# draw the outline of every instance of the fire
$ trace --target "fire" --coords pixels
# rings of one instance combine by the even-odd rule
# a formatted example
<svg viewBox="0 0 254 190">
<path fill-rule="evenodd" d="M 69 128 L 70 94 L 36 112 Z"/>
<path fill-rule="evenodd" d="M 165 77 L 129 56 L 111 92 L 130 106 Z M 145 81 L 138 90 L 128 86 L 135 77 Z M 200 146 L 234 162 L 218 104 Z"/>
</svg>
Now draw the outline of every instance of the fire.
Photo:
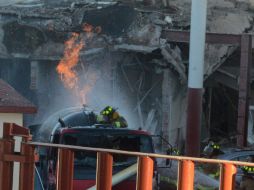
<svg viewBox="0 0 254 190">
<path fill-rule="evenodd" d="M 79 38 L 79 34 L 75 33 L 73 33 L 70 39 L 65 42 L 65 46 L 64 55 L 63 57 L 59 63 L 56 69 L 60 76 L 60 77 L 64 84 L 66 88 L 71 89 L 78 87 L 78 79 L 77 74 L 75 70 L 75 66 L 76 66 L 79 60 L 79 55 L 80 51 L 83 47 L 84 46 L 83 42 L 81 42 Z"/>
<path fill-rule="evenodd" d="M 73 32 L 71 36 L 65 43 L 64 55 L 63 57 L 60 61 L 56 69 L 59 75 L 61 80 L 66 88 L 71 90 L 82 100 L 81 104 L 86 104 L 87 102 L 87 95 L 95 84 L 97 79 L 96 75 L 91 77 L 82 88 L 79 87 L 80 79 L 79 79 L 77 71 L 75 69 L 79 61 L 79 57 L 81 49 L 84 48 L 85 45 L 83 41 L 82 34 L 74 33 Z M 94 27 L 88 24 L 84 24 L 83 26 L 83 30 L 88 38 L 89 39 L 93 38 L 93 33 L 100 33 L 102 28 L 98 27 L 94 28 Z"/>
</svg>

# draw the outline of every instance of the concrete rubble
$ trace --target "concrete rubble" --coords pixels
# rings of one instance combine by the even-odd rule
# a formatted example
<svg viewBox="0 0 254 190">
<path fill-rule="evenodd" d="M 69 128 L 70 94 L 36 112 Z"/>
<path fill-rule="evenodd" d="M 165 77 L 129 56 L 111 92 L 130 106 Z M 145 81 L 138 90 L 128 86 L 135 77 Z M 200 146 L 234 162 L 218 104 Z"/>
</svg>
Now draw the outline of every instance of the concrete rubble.
<svg viewBox="0 0 254 190">
<path fill-rule="evenodd" d="M 81 55 L 96 56 L 98 52 L 117 53 L 140 53 L 146 55 L 159 51 L 161 56 L 154 58 L 151 62 L 155 68 L 156 72 L 162 74 L 163 78 L 161 81 L 162 94 L 161 103 L 156 105 L 160 110 L 160 121 L 155 119 L 157 113 L 154 108 L 142 108 L 140 101 L 140 97 L 135 97 L 135 102 L 137 106 L 136 110 L 141 109 L 146 109 L 146 114 L 139 113 L 139 117 L 144 117 L 140 123 L 146 129 L 152 132 L 157 131 L 158 125 L 164 122 L 166 132 L 165 136 L 170 143 L 181 148 L 183 144 L 185 136 L 185 124 L 187 84 L 188 58 L 188 53 L 177 43 L 172 44 L 165 39 L 160 38 L 163 30 L 190 30 L 190 10 L 191 0 L 163 1 L 157 1 L 163 5 L 167 4 L 167 7 L 159 8 L 152 8 L 138 5 L 122 4 L 115 1 L 105 1 L 101 2 L 93 1 L 75 1 L 75 3 L 68 1 L 64 1 L 61 5 L 56 1 L 47 0 L 43 1 L 32 1 L 28 2 L 22 1 L 18 5 L 16 0 L 8 1 L 0 0 L 0 56 L 2 59 L 11 58 L 29 58 L 33 60 L 46 60 L 57 61 L 62 57 L 64 49 L 63 43 L 70 35 L 73 32 L 83 33 L 82 29 L 82 25 L 88 21 L 93 21 L 93 26 L 102 26 L 102 33 L 94 38 L 94 41 L 89 41 L 84 52 L 81 51 Z M 253 33 L 254 2 L 250 0 L 222 0 L 209 0 L 208 9 L 207 32 L 216 33 L 236 34 L 249 33 Z M 206 44 L 205 69 L 205 81 L 236 51 L 237 47 L 230 45 Z M 16 31 L 21 30 L 27 33 L 32 27 L 34 36 L 29 45 L 20 40 L 11 45 L 7 34 L 13 31 L 14 35 L 19 35 Z M 208 181 L 214 186 L 218 186 L 217 181 Z M 117 15 L 119 19 L 114 19 L 110 12 Z M 130 89 L 137 84 L 130 86 L 134 83 L 128 82 Z M 124 17 L 120 16 L 122 12 L 128 15 Z M 151 84 L 146 92 L 150 93 Z M 18 45 L 20 49 L 11 49 Z M 108 20 L 112 21 L 112 25 L 107 22 Z M 138 82 L 143 83 L 141 78 Z M 30 36 L 23 36 L 28 39 Z M 22 51 L 26 49 L 30 51 Z M 137 104 L 136 98 L 139 100 Z M 128 62 L 131 63 L 133 59 Z M 8 6 L 12 4 L 16 5 Z"/>
<path fill-rule="evenodd" d="M 190 27 L 190 0 L 171 1 L 167 6 L 167 11 L 161 10 L 157 8 L 153 9 L 137 6 L 132 7 L 121 5 L 114 1 L 105 1 L 101 2 L 89 1 L 77 1 L 73 3 L 66 1 L 60 5 L 60 3 L 55 1 L 23 1 L 13 6 L 4 7 L 8 4 L 0 4 L 0 12 L 1 18 L 0 23 L 3 33 L 8 33 L 8 27 L 21 28 L 26 31 L 26 27 L 33 27 L 38 35 L 44 36 L 45 40 L 37 38 L 38 42 L 33 41 L 35 48 L 30 49 L 29 53 L 25 52 L 10 52 L 10 47 L 6 44 L 7 38 L 2 36 L 0 45 L 1 51 L 0 56 L 4 58 L 9 57 L 21 56 L 44 60 L 45 58 L 51 60 L 56 60 L 62 57 L 63 47 L 63 40 L 67 38 L 70 32 L 82 32 L 82 24 L 88 20 L 105 17 L 103 13 L 111 11 L 115 14 L 119 14 L 118 9 L 130 14 L 129 18 L 125 22 L 125 26 L 115 20 L 116 29 L 112 24 L 110 31 L 106 26 L 100 26 L 106 28 L 96 40 L 99 43 L 91 43 L 91 46 L 87 48 L 106 48 L 110 51 L 133 52 L 148 54 L 160 48 L 164 60 L 153 60 L 167 67 L 168 66 L 172 69 L 173 73 L 170 78 L 175 77 L 179 80 L 179 84 L 185 89 L 187 78 L 187 69 L 186 60 L 181 59 L 183 53 L 178 46 L 171 46 L 166 40 L 161 38 L 161 31 L 166 29 L 179 30 L 188 30 Z M 208 4 L 207 32 L 235 34 L 248 33 L 253 32 L 253 14 L 252 10 L 254 5 L 252 1 L 218 1 L 210 0 Z M 230 45 L 207 44 L 206 48 L 205 65 L 205 79 L 215 72 L 236 49 L 237 47 Z M 179 124 L 180 120 L 176 119 L 171 115 L 180 115 L 177 113 L 185 113 L 186 108 L 184 105 L 180 111 L 173 110 L 170 117 L 169 126 L 170 130 L 175 130 L 171 126 L 186 126 Z M 184 90 L 180 92 L 173 92 L 184 98 L 187 92 Z M 95 25 L 103 24 L 96 20 Z M 15 1 L 7 1 L 13 4 Z M 162 0 L 157 2 L 164 4 Z M 14 24 L 8 26 L 9 22 Z M 45 42 L 41 44 L 40 40 Z M 22 46 L 27 44 L 18 44 Z M 173 134 L 169 130 L 169 134 Z M 168 139 L 171 139 L 169 135 Z"/>
</svg>

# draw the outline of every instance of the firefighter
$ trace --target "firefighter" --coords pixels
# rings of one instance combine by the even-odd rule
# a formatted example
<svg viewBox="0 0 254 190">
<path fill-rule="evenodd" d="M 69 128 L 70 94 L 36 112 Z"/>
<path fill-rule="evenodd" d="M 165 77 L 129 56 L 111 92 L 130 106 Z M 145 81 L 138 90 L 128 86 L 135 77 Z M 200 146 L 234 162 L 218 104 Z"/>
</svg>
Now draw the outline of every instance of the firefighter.
<svg viewBox="0 0 254 190">
<path fill-rule="evenodd" d="M 208 145 L 204 148 L 203 155 L 208 158 L 217 158 L 218 155 L 223 154 L 225 153 L 222 150 L 221 152 L 220 145 L 212 141 L 209 141 Z"/>
<path fill-rule="evenodd" d="M 243 170 L 243 174 L 241 183 L 240 184 L 240 190 L 253 190 L 254 186 L 254 167 L 250 166 L 243 166 L 241 169 Z M 248 161 L 253 162 L 254 160 L 251 156 Z"/>
<path fill-rule="evenodd" d="M 205 147 L 203 152 L 203 156 L 207 158 L 216 159 L 218 155 L 223 154 L 225 153 L 220 149 L 220 145 L 212 141 L 209 141 L 208 145 Z M 199 169 L 210 176 L 211 177 L 215 179 L 219 179 L 220 173 L 220 169 L 219 167 L 212 164 L 202 164 L 200 168 Z"/>
<path fill-rule="evenodd" d="M 101 124 L 108 124 L 112 125 L 117 128 L 124 128 L 128 127 L 127 121 L 126 121 L 124 117 L 120 116 L 120 115 L 116 110 L 116 109 L 110 106 L 108 106 L 104 108 L 97 117 L 97 122 Z"/>
<path fill-rule="evenodd" d="M 167 150 L 167 155 L 180 156 L 180 150 L 178 148 L 172 147 Z"/>
</svg>

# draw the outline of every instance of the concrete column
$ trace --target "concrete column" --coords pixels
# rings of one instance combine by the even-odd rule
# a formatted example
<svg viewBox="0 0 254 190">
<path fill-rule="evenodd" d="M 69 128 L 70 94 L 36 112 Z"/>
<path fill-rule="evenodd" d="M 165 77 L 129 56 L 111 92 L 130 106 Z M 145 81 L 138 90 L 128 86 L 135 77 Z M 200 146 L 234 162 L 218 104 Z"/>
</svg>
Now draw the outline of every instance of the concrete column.
<svg viewBox="0 0 254 190">
<path fill-rule="evenodd" d="M 170 94 L 171 84 L 169 79 L 170 75 L 168 68 L 167 70 L 164 70 L 163 74 L 162 91 L 162 124 L 161 135 L 162 135 L 164 139 L 169 140 L 170 116 L 170 109 L 171 109 L 170 105 L 170 101 L 171 99 Z M 163 148 L 168 148 L 168 145 L 163 142 Z"/>
<path fill-rule="evenodd" d="M 30 76 L 30 89 L 34 90 L 38 89 L 38 85 L 39 73 L 39 65 L 38 61 L 31 61 L 30 65 L 31 69 Z"/>
<path fill-rule="evenodd" d="M 251 72 L 252 52 L 252 36 L 250 35 L 242 35 L 241 42 L 241 58 L 240 69 L 239 90 L 238 111 L 237 132 L 237 146 L 242 148 L 246 146 L 247 146 L 248 121 L 249 105 L 249 101 L 250 81 Z"/>
<path fill-rule="evenodd" d="M 187 116 L 186 143 L 185 145 L 186 151 L 186 155 L 191 156 L 199 156 L 200 152 L 200 130 L 201 126 L 202 104 L 203 77 L 204 73 L 204 61 L 205 45 L 206 27 L 207 5 L 207 0 L 192 0 L 191 21 L 190 44 L 189 72 L 188 77 L 188 93 Z"/>
</svg>

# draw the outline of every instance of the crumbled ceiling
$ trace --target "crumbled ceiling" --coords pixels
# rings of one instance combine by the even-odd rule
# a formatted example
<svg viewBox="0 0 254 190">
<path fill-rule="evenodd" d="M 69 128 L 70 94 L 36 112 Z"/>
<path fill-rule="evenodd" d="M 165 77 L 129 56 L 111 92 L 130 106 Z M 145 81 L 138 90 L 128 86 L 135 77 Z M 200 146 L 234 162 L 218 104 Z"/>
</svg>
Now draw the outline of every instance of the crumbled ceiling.
<svg viewBox="0 0 254 190">
<path fill-rule="evenodd" d="M 128 1 L 121 3 L 114 1 L 89 1 L 85 0 L 75 1 L 54 1 L 24 0 L 10 6 L 0 7 L 0 25 L 5 34 L 0 44 L 0 48 L 3 50 L 0 56 L 5 57 L 15 56 L 16 53 L 22 54 L 26 57 L 33 57 L 33 59 L 43 59 L 47 57 L 50 59 L 56 59 L 62 55 L 59 50 L 63 49 L 62 45 L 72 31 L 82 33 L 83 24 L 88 23 L 102 28 L 102 32 L 94 40 L 86 50 L 90 48 L 107 48 L 113 51 L 133 51 L 145 53 L 149 53 L 157 49 L 162 49 L 165 61 L 172 65 L 179 74 L 182 80 L 186 80 L 186 65 L 185 60 L 181 61 L 177 64 L 170 61 L 165 50 L 169 48 L 165 39 L 161 39 L 161 31 L 166 29 L 175 30 L 190 30 L 190 24 L 191 0 L 186 0 L 172 1 L 168 7 L 158 7 L 158 5 L 162 5 L 161 1 L 153 7 L 149 6 L 147 7 L 140 4 L 132 4 Z M 228 33 L 239 34 L 253 31 L 253 14 L 252 9 L 253 5 L 252 1 L 233 1 L 209 0 L 208 8 L 207 27 L 207 32 Z M 205 75 L 208 76 L 216 70 L 225 60 L 229 56 L 235 51 L 236 47 L 225 45 L 208 45 L 206 49 L 205 68 Z M 50 49 L 55 49 L 55 51 L 44 51 L 47 44 Z M 9 5 L 18 1 L 8 1 Z M 10 40 L 14 35 L 15 42 Z M 4 1 L 0 1 L 0 6 L 3 5 Z M 22 36 L 22 38 L 15 38 L 15 36 Z M 179 55 L 181 55 L 181 48 L 179 51 Z"/>
</svg>

